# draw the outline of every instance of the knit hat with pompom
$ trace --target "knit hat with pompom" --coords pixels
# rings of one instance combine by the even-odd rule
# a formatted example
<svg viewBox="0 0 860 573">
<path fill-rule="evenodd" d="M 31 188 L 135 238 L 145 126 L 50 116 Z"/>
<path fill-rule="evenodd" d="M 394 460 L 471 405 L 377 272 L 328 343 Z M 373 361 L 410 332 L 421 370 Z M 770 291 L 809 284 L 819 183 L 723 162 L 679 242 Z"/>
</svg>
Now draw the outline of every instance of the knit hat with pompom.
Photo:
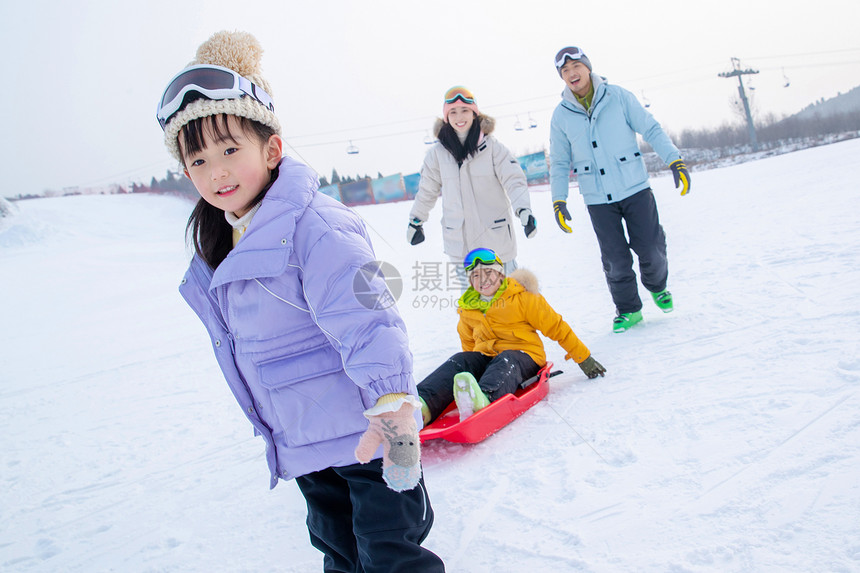
<svg viewBox="0 0 860 573">
<path fill-rule="evenodd" d="M 268 82 L 260 75 L 260 62 L 263 51 L 257 39 L 249 33 L 220 31 L 216 33 L 199 46 L 194 60 L 188 66 L 205 64 L 222 66 L 231 69 L 260 87 L 272 97 L 272 92 Z M 203 98 L 192 101 L 172 117 L 164 127 L 165 144 L 171 154 L 181 163 L 182 159 L 178 142 L 178 136 L 183 126 L 196 119 L 213 115 L 228 114 L 247 118 L 271 127 L 276 133 L 281 134 L 281 126 L 274 112 L 250 96 L 236 99 L 214 100 Z"/>
</svg>

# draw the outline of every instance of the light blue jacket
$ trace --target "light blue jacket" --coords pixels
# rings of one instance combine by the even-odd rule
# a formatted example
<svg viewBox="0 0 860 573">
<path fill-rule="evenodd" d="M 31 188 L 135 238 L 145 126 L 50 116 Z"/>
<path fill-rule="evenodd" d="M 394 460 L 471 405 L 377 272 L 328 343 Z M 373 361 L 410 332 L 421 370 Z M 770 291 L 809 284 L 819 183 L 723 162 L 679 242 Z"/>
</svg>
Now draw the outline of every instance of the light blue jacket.
<svg viewBox="0 0 860 573">
<path fill-rule="evenodd" d="M 681 158 L 680 152 L 650 113 L 641 105 L 633 94 L 621 87 L 607 83 L 603 78 L 593 73 L 591 77 L 595 90 L 589 114 L 575 98 L 569 87 L 565 86 L 562 100 L 552 115 L 550 139 L 550 180 L 553 201 L 567 199 L 571 167 L 575 176 L 586 205 L 608 204 L 622 200 L 650 186 L 647 170 L 636 140 L 638 132 L 667 165 Z"/>
<path fill-rule="evenodd" d="M 374 405 L 379 397 L 392 392 L 417 395 L 405 326 L 383 279 L 378 273 L 361 271 L 364 264 L 373 272 L 375 256 L 363 222 L 349 208 L 317 191 L 318 178 L 306 165 L 285 157 L 280 164 L 279 174 L 240 241 L 214 272 L 199 256 L 194 257 L 180 287 L 181 294 L 203 322 L 211 338 L 215 356 L 233 394 L 255 431 L 265 439 L 272 487 L 281 479 L 289 479 L 322 469 L 358 463 L 353 454 L 359 438 L 369 425 L 362 412 Z"/>
</svg>

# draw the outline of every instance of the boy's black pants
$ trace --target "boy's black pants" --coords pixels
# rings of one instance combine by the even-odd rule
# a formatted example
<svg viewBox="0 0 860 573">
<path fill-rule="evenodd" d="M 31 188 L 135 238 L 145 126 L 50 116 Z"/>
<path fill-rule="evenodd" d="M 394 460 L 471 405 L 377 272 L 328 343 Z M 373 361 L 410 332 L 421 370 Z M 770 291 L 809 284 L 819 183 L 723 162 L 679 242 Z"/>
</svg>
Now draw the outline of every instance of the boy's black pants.
<svg viewBox="0 0 860 573">
<path fill-rule="evenodd" d="M 454 375 L 461 372 L 469 372 L 475 377 L 479 385 L 491 402 L 506 394 L 515 392 L 520 382 L 537 374 L 540 368 L 528 354 L 519 350 L 506 350 L 495 356 L 488 356 L 478 352 L 461 352 L 452 356 L 418 384 L 418 392 L 429 408 L 431 415 L 431 420 L 435 420 L 454 400 L 453 383 Z"/>
</svg>

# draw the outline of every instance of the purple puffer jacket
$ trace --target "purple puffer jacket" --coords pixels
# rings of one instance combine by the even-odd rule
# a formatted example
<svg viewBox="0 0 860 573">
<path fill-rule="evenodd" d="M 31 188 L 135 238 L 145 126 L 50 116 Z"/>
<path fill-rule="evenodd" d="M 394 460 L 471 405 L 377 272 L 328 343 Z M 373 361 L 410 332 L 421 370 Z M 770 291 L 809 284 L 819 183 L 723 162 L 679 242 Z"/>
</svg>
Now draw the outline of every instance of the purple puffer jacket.
<svg viewBox="0 0 860 573">
<path fill-rule="evenodd" d="M 383 279 L 359 274 L 361 266 L 376 259 L 363 222 L 349 208 L 317 191 L 318 179 L 306 165 L 284 157 L 277 177 L 240 242 L 214 272 L 198 255 L 194 257 L 180 287 L 181 294 L 203 322 L 210 335 L 218 363 L 238 403 L 258 433 L 266 440 L 272 488 L 280 479 L 289 479 L 322 469 L 356 463 L 354 448 L 369 422 L 362 414 L 383 394 L 404 392 L 417 395 L 405 326 L 395 306 L 378 309 L 365 308 L 375 295 L 391 298 Z M 359 300 L 355 294 L 355 283 L 365 283 L 369 282 Z"/>
</svg>

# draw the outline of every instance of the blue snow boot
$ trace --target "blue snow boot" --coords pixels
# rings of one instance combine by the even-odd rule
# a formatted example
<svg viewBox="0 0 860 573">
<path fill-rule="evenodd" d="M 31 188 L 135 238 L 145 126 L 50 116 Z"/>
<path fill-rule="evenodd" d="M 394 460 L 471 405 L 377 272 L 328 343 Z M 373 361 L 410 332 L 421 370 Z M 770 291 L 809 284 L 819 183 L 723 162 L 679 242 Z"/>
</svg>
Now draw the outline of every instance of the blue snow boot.
<svg viewBox="0 0 860 573">
<path fill-rule="evenodd" d="M 633 313 L 622 313 L 615 317 L 613 324 L 613 332 L 618 333 L 624 332 L 634 325 L 642 321 L 642 316 L 641 311 L 631 312 Z"/>
<path fill-rule="evenodd" d="M 453 377 L 454 382 L 453 389 L 456 402 L 461 422 L 466 419 L 476 412 L 486 407 L 490 402 L 488 398 L 481 389 L 478 383 L 472 374 L 468 372 L 460 372 Z"/>
</svg>

